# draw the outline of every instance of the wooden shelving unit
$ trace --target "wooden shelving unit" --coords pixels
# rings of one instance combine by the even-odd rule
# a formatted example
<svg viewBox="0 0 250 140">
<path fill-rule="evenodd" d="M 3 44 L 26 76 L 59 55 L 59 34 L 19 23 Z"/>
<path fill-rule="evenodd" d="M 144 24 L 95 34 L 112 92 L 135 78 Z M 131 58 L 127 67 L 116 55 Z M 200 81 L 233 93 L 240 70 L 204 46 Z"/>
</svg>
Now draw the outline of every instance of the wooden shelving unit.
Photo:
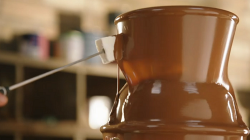
<svg viewBox="0 0 250 140">
<path fill-rule="evenodd" d="M 54 69 L 67 64 L 70 63 L 59 59 L 41 60 L 34 59 L 27 57 L 24 56 L 20 54 L 17 54 L 8 52 L 0 51 L 0 62 L 4 64 L 11 64 L 16 65 L 29 66 L 35 68 L 41 68 Z M 109 77 L 116 78 L 117 74 L 116 76 L 117 70 L 116 65 L 111 64 L 107 65 L 98 65 L 84 64 L 84 61 L 83 63 L 72 66 L 64 70 L 66 72 L 73 73 L 77 73 L 78 70 L 81 74 L 93 75 L 94 76 Z M 125 77 L 120 77 L 123 78 Z"/>
<path fill-rule="evenodd" d="M 65 121 L 54 124 L 48 124 L 44 122 L 39 121 L 33 122 L 18 122 L 9 121 L 5 122 L 1 122 L 0 124 L 1 126 L 0 129 L 1 133 L 5 133 L 9 134 L 14 132 L 15 133 L 26 135 L 37 136 L 45 136 L 62 137 L 66 137 L 71 138 L 69 137 L 75 138 L 73 137 L 79 136 L 83 138 L 96 139 L 101 139 L 101 132 L 100 134 L 99 130 L 95 130 L 81 126 L 77 125 L 76 122 L 72 121 Z"/>
<path fill-rule="evenodd" d="M 59 138 L 68 138 L 74 140 L 102 139 L 102 136 L 99 130 L 91 129 L 88 124 L 88 97 L 94 95 L 99 95 L 98 90 L 92 90 L 93 86 L 93 83 L 97 82 L 96 86 L 103 85 L 101 90 L 107 85 L 107 93 L 104 91 L 100 91 L 100 95 L 108 95 L 112 100 L 115 96 L 117 71 L 117 66 L 113 64 L 105 65 L 94 65 L 83 63 L 81 63 L 66 69 L 53 77 L 53 75 L 30 84 L 16 90 L 10 93 L 9 96 L 11 96 L 9 104 L 5 108 L 0 108 L 0 136 L 7 134 L 13 136 L 15 140 L 25 140 L 25 136 L 45 136 Z M 14 79 L 11 84 L 25 80 L 26 78 L 33 77 L 35 74 L 44 72 L 67 64 L 65 61 L 56 59 L 44 60 L 38 60 L 23 56 L 18 54 L 0 51 L 0 65 L 3 67 L 11 67 Z M 64 113 L 68 115 L 60 118 L 63 119 L 50 120 L 48 113 L 54 112 L 60 117 Z M 7 114 L 12 111 L 15 117 L 10 117 L 1 114 Z M 0 72 L 7 76 L 9 71 L 8 69 L 1 72 L 1 67 Z M 71 94 L 66 93 L 74 86 L 75 88 Z M 55 87 L 46 85 L 46 82 L 51 82 L 51 84 L 55 84 Z M 67 114 L 67 112 L 72 112 L 72 109 L 76 111 L 71 115 Z M 121 77 L 123 83 L 125 82 L 124 77 Z M 57 92 L 65 92 L 60 89 L 66 90 L 65 93 L 59 93 Z M 60 115 L 58 115 L 58 110 L 61 110 Z M 48 99 L 44 99 L 44 96 L 48 96 Z M 52 106 L 58 106 L 58 108 L 54 107 L 54 111 Z M 67 108 L 68 104 L 72 108 Z M 65 81 L 61 80 L 65 77 Z M 7 87 L 11 85 L 3 85 Z M 43 110 L 41 106 L 45 106 Z M 92 83 L 92 86 L 87 86 Z M 94 80 L 99 79 L 101 80 L 94 81 Z M 66 112 L 62 112 L 64 109 Z"/>
</svg>

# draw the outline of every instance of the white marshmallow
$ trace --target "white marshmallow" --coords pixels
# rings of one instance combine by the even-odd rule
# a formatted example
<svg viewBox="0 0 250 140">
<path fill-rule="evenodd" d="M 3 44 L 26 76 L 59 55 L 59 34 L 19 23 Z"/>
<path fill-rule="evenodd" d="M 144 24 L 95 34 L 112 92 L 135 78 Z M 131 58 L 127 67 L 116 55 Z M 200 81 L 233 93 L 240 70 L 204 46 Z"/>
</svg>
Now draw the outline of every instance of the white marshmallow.
<svg viewBox="0 0 250 140">
<path fill-rule="evenodd" d="M 96 40 L 95 41 L 96 47 L 99 53 L 100 52 L 104 50 L 104 53 L 100 54 L 101 59 L 103 63 L 103 64 L 107 64 L 112 62 L 115 61 L 114 54 L 114 46 L 116 38 L 115 36 L 108 36 L 110 37 L 106 37 Z"/>
</svg>

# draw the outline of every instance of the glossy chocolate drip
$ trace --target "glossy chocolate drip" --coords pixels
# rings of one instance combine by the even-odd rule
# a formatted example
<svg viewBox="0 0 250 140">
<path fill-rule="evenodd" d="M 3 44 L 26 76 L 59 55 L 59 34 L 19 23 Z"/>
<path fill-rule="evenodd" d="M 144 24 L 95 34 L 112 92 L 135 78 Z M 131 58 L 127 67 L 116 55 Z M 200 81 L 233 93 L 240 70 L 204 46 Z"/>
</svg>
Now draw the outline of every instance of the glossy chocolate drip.
<svg viewBox="0 0 250 140">
<path fill-rule="evenodd" d="M 206 140 L 243 140 L 248 133 L 248 129 L 242 120 L 238 110 L 233 89 L 228 79 L 227 70 L 228 59 L 236 26 L 238 22 L 237 16 L 230 12 L 218 9 L 203 7 L 185 6 L 179 7 L 174 6 L 172 7 L 158 7 L 142 9 L 129 12 L 118 16 L 115 21 L 118 31 L 114 53 L 116 60 L 126 79 L 128 84 L 117 95 L 108 124 L 104 125 L 101 130 L 106 140 L 116 137 L 120 139 L 133 140 L 150 140 L 157 139 L 164 140 L 168 139 L 183 140 L 203 139 Z"/>
</svg>

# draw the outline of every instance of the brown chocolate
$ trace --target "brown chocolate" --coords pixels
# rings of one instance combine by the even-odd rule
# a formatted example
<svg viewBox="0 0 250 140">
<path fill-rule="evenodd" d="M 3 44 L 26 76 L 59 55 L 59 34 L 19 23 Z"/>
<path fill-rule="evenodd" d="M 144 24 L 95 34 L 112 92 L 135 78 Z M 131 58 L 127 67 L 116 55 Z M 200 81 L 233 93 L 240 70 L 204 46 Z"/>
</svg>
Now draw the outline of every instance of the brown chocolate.
<svg viewBox="0 0 250 140">
<path fill-rule="evenodd" d="M 109 140 L 117 138 L 123 140 L 212 140 L 244 140 L 248 134 L 248 128 L 244 123 L 239 113 L 233 89 L 228 78 L 227 72 L 228 60 L 236 26 L 239 20 L 237 16 L 230 12 L 214 8 L 190 6 L 166 6 L 141 9 L 129 12 L 121 15 L 116 18 L 115 22 L 118 32 L 114 53 L 116 60 L 126 79 L 128 84 L 123 88 L 117 96 L 107 124 L 101 127 L 104 139 Z"/>
</svg>

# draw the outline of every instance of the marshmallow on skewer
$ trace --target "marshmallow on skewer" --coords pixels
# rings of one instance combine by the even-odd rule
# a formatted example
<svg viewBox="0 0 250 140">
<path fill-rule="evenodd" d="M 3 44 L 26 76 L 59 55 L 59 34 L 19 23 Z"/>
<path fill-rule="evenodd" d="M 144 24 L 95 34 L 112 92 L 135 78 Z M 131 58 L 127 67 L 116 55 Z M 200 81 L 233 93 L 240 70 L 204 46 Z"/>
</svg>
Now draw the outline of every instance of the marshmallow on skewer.
<svg viewBox="0 0 250 140">
<path fill-rule="evenodd" d="M 100 52 L 104 50 L 104 53 L 100 54 L 101 59 L 103 64 L 107 64 L 112 62 L 115 61 L 114 54 L 114 46 L 116 38 L 115 36 L 108 36 L 110 37 L 105 37 L 97 40 L 95 41 L 96 47 L 99 53 Z"/>
</svg>

